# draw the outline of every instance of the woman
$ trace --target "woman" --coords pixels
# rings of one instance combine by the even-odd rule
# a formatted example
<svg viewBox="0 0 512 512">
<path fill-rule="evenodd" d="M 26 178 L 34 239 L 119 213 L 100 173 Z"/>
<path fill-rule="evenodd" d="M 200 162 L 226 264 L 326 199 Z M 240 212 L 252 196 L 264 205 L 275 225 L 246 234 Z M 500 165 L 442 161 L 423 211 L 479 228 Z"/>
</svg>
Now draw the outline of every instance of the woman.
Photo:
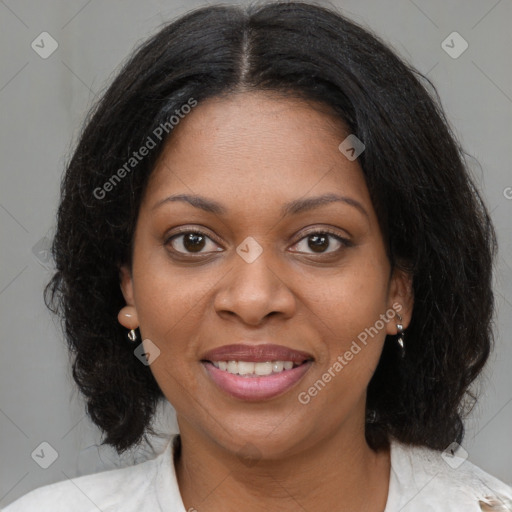
<svg viewBox="0 0 512 512">
<path fill-rule="evenodd" d="M 491 277 L 496 238 L 488 213 L 466 170 L 459 147 L 439 107 L 421 84 L 422 78 L 374 36 L 334 12 L 317 6 L 294 2 L 267 4 L 249 8 L 213 6 L 197 10 L 169 25 L 137 49 L 92 113 L 64 177 L 54 250 L 57 271 L 48 287 L 47 304 L 64 317 L 66 337 L 74 354 L 73 375 L 88 404 L 88 414 L 105 435 L 104 442 L 122 452 L 146 439 L 158 401 L 168 400 L 175 409 L 181 435 L 173 437 L 162 454 L 141 464 L 63 481 L 35 490 L 6 508 L 6 512 L 36 510 L 289 511 L 446 511 L 512 510 L 512 488 L 465 460 L 463 417 L 475 400 L 469 387 L 482 370 L 490 352 L 493 305 Z"/>
</svg>

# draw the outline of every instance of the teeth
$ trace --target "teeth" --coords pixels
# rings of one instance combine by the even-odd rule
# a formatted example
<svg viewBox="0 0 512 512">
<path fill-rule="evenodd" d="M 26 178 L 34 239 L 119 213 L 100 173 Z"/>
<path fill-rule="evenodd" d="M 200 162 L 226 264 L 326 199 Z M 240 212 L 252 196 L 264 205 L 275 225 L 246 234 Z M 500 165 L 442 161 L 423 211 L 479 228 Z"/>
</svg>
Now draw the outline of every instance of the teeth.
<svg viewBox="0 0 512 512">
<path fill-rule="evenodd" d="M 273 370 L 273 366 L 272 362 L 258 362 L 253 366 L 255 366 L 254 371 L 255 374 L 260 376 L 264 376 L 272 374 Z"/>
<path fill-rule="evenodd" d="M 233 361 L 216 361 L 211 363 L 220 370 L 226 371 L 232 374 L 244 376 L 265 376 L 280 373 L 286 370 L 290 370 L 295 366 L 299 365 L 291 361 L 277 361 L 257 362 L 237 361 L 231 360 Z"/>
<path fill-rule="evenodd" d="M 238 364 L 238 374 L 241 375 L 253 374 L 254 373 L 255 363 L 253 362 L 249 362 L 239 361 Z"/>
<path fill-rule="evenodd" d="M 272 364 L 272 368 L 273 372 L 278 373 L 282 371 L 283 371 L 284 365 L 285 364 L 281 361 L 274 361 Z"/>
</svg>

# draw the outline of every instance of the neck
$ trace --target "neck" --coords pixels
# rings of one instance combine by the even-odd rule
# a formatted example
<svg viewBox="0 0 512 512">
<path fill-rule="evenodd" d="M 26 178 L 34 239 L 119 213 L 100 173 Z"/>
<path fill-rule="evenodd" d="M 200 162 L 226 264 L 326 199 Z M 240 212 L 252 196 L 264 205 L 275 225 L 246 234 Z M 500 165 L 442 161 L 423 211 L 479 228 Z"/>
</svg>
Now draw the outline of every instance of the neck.
<svg viewBox="0 0 512 512">
<path fill-rule="evenodd" d="M 293 511 L 297 510 L 382 512 L 386 504 L 389 484 L 390 464 L 390 450 L 375 452 L 367 444 L 363 434 L 359 436 L 345 436 L 342 430 L 329 438 L 325 438 L 300 451 L 277 458 L 244 458 L 216 444 L 199 432 L 180 425 L 182 447 L 180 456 L 176 462 L 176 470 L 179 487 L 186 510 L 199 510 L 203 512 L 230 511 L 258 512 L 270 510 Z M 249 444 L 248 455 L 257 453 L 256 448 Z"/>
</svg>

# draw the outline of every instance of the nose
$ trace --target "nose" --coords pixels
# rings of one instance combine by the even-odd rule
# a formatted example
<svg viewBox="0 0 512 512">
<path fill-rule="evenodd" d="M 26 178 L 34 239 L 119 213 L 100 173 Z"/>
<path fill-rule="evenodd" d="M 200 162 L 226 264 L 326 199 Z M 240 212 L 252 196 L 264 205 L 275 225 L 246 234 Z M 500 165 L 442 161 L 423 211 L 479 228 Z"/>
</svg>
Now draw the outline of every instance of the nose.
<svg viewBox="0 0 512 512">
<path fill-rule="evenodd" d="M 219 283 L 220 288 L 215 296 L 214 303 L 215 309 L 218 314 L 227 318 L 236 318 L 248 325 L 257 326 L 264 322 L 267 317 L 280 316 L 285 319 L 293 316 L 296 309 L 296 299 L 294 294 L 287 283 L 288 276 L 276 262 L 266 257 L 267 249 L 256 260 L 249 263 L 242 258 L 238 254 L 234 256 L 234 265 L 224 278 Z"/>
</svg>

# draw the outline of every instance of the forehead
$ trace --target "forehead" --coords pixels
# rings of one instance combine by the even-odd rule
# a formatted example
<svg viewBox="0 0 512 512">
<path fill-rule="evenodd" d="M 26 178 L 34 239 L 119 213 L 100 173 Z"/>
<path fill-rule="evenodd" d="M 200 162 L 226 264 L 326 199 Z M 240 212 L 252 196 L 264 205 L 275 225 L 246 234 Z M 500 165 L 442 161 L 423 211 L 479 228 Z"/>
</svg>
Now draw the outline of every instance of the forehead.
<svg viewBox="0 0 512 512">
<path fill-rule="evenodd" d="M 331 192 L 356 196 L 358 200 L 368 204 L 369 197 L 362 171 L 357 161 L 350 161 L 339 151 L 338 146 L 349 133 L 345 124 L 320 105 L 277 94 L 251 92 L 209 99 L 201 103 L 181 120 L 174 129 L 150 177 L 144 202 L 153 204 L 167 195 L 175 193 L 194 193 L 218 198 L 225 202 L 247 208 L 257 205 L 264 208 L 267 203 L 285 202 L 305 196 Z"/>
</svg>

